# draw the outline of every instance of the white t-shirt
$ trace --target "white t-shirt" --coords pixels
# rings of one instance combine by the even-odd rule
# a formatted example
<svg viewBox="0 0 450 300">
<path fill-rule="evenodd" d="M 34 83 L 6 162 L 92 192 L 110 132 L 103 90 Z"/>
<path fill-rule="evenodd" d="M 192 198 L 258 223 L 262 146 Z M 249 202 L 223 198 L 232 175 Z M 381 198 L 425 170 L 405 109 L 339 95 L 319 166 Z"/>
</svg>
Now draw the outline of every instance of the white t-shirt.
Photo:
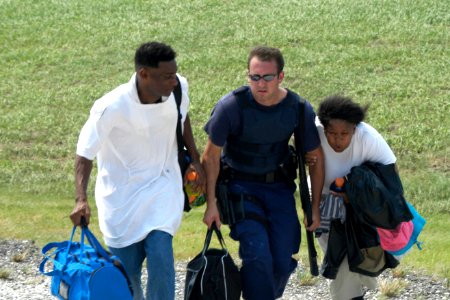
<svg viewBox="0 0 450 300">
<path fill-rule="evenodd" d="M 325 159 L 325 179 L 322 194 L 328 194 L 330 184 L 338 177 L 342 177 L 348 174 L 352 167 L 360 165 L 367 161 L 376 162 L 384 164 L 396 163 L 396 158 L 389 146 L 380 134 L 373 127 L 366 123 L 362 122 L 356 126 L 355 132 L 353 136 L 350 144 L 343 152 L 337 153 L 330 147 L 325 136 L 324 129 L 317 116 L 316 118 L 316 125 L 318 130 Z"/>
<path fill-rule="evenodd" d="M 136 86 L 136 73 L 129 82 L 118 87 L 95 102 L 90 112 L 90 116 L 81 131 L 77 146 L 77 155 L 93 160 L 97 156 L 98 171 L 95 190 L 95 197 L 98 210 L 100 227 L 107 245 L 116 248 L 122 248 L 144 239 L 150 231 L 157 229 L 174 235 L 181 223 L 184 201 L 184 195 L 182 189 L 182 179 L 178 163 L 176 129 L 178 113 L 173 93 L 168 97 L 163 97 L 162 102 L 155 104 L 142 104 L 138 97 Z M 182 89 L 182 102 L 180 108 L 184 121 L 189 107 L 188 86 L 185 78 L 179 75 Z"/>
</svg>

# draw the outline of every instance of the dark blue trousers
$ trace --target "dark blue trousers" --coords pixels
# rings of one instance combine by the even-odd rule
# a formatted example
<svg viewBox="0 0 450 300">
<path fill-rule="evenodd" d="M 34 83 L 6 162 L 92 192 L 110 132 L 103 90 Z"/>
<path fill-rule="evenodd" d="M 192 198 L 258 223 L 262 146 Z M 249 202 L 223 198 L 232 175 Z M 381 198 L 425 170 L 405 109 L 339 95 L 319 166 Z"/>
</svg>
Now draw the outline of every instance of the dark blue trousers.
<svg viewBox="0 0 450 300">
<path fill-rule="evenodd" d="M 257 214 L 267 220 L 267 227 L 260 221 L 253 219 L 245 219 L 232 226 L 230 236 L 235 240 L 239 241 L 239 254 L 242 261 L 241 273 L 243 282 L 243 299 L 271 300 L 281 297 L 290 276 L 297 266 L 297 261 L 292 258 L 293 254 L 298 253 L 300 245 L 300 225 L 295 205 L 294 190 L 283 183 L 264 184 L 240 181 L 232 181 L 229 186 L 231 192 L 235 194 L 245 194 L 255 196 L 259 202 L 244 201 L 244 209 L 246 213 Z"/>
</svg>

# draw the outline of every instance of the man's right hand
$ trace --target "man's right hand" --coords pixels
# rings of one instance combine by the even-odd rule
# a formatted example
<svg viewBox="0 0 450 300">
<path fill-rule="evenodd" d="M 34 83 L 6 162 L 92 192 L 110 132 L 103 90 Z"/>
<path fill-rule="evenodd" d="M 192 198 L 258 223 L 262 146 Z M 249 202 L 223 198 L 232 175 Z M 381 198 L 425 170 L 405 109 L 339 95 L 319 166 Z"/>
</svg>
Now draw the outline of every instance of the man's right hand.
<svg viewBox="0 0 450 300">
<path fill-rule="evenodd" d="M 70 215 L 70 218 L 75 226 L 80 226 L 81 224 L 81 217 L 84 217 L 86 221 L 86 225 L 88 225 L 90 221 L 90 217 L 91 213 L 89 205 L 87 201 L 88 200 L 84 201 L 77 201 L 73 210 Z"/>
<path fill-rule="evenodd" d="M 216 203 L 211 203 L 213 204 L 208 203 L 205 212 L 204 216 L 203 221 L 208 227 L 208 229 L 210 229 L 213 222 L 214 223 L 215 222 L 218 229 L 220 229 L 221 224 L 219 212 L 217 207 Z"/>
</svg>

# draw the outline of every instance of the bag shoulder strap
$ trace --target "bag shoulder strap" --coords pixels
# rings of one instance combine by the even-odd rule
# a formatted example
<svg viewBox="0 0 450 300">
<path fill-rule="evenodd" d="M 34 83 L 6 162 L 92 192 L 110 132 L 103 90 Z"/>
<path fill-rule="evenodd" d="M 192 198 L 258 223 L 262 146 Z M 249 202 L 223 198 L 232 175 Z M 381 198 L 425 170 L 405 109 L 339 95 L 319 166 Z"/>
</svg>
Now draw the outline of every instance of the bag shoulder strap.
<svg viewBox="0 0 450 300">
<path fill-rule="evenodd" d="M 85 235 L 89 243 L 101 257 L 110 262 L 113 262 L 113 260 L 110 253 L 105 249 L 103 247 L 93 234 L 89 229 L 87 226 L 83 226 L 81 231 L 84 231 L 84 235 Z"/>
<path fill-rule="evenodd" d="M 178 162 L 180 167 L 180 171 L 183 172 L 183 168 L 181 167 L 185 165 L 185 161 L 184 149 L 185 149 L 182 132 L 182 128 L 181 124 L 182 116 L 180 108 L 182 100 L 182 93 L 181 84 L 178 76 L 176 76 L 177 81 L 177 85 L 173 91 L 177 108 L 178 114 L 177 124 L 176 129 L 176 133 L 178 152 Z M 183 188 L 184 196 L 184 211 L 188 212 L 191 208 L 189 204 L 189 200 L 185 190 Z M 184 174 L 181 175 L 184 176 Z"/>
<path fill-rule="evenodd" d="M 181 84 L 179 79 L 177 75 L 176 78 L 178 83 L 173 92 L 174 94 L 175 99 L 177 107 L 178 115 L 177 125 L 176 130 L 177 139 L 178 151 L 179 153 L 183 150 L 184 146 L 181 127 L 181 121 L 182 117 L 180 109 L 182 99 L 182 95 Z"/>
<path fill-rule="evenodd" d="M 307 197 L 304 199 L 309 199 L 309 192 L 307 188 L 307 180 L 305 164 L 305 154 L 303 144 L 304 146 L 304 139 L 305 117 L 305 100 L 299 97 L 299 104 L 298 111 L 299 109 L 298 122 L 298 126 L 294 132 L 295 144 L 295 148 L 299 162 L 299 176 L 300 184 L 301 188 L 300 193 L 302 197 Z"/>
<path fill-rule="evenodd" d="M 300 159 L 304 160 L 304 152 L 303 147 L 304 139 L 305 117 L 305 101 L 302 97 L 298 97 L 298 125 L 294 132 L 294 136 L 296 144 L 295 146 L 296 150 L 297 153 Z"/>
<path fill-rule="evenodd" d="M 304 141 L 305 116 L 305 101 L 302 97 L 298 97 L 298 127 L 294 130 L 295 148 L 297 155 L 299 161 L 301 166 L 305 165 Z M 299 172 L 299 177 L 301 185 L 306 184 L 306 171 L 304 167 Z"/>
<path fill-rule="evenodd" d="M 177 75 L 176 77 L 177 83 L 178 83 L 176 87 L 175 87 L 173 91 L 177 106 L 178 110 L 179 109 L 181 104 L 182 96 L 181 84 L 179 79 Z"/>
</svg>

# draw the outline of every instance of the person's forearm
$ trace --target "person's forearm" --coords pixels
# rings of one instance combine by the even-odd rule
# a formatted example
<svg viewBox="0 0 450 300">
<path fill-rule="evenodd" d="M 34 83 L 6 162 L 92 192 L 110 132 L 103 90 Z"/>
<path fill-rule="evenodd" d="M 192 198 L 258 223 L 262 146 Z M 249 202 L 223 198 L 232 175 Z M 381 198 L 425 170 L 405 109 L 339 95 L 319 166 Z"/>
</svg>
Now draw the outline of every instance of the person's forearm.
<svg viewBox="0 0 450 300">
<path fill-rule="evenodd" d="M 199 162 L 200 160 L 200 155 L 198 151 L 196 146 L 190 121 L 189 115 L 187 115 L 184 123 L 183 136 L 183 141 L 191 157 L 193 162 Z"/>
<path fill-rule="evenodd" d="M 206 182 L 207 205 L 204 216 L 203 221 L 209 228 L 214 223 L 220 228 L 221 221 L 216 201 L 216 185 L 220 170 L 221 147 L 214 145 L 210 139 L 209 139 L 206 145 L 202 158 L 203 169 L 205 170 L 207 180 Z"/>
<path fill-rule="evenodd" d="M 87 189 L 90 176 L 92 169 L 93 163 L 92 161 L 78 155 L 77 154 L 75 164 L 75 179 L 76 197 L 76 201 L 87 201 Z"/>
<path fill-rule="evenodd" d="M 322 191 L 324 183 L 324 158 L 321 150 L 319 155 L 317 155 L 317 160 L 314 165 L 310 166 L 309 169 L 310 177 L 311 181 L 312 197 L 312 205 L 313 209 L 317 210 L 319 209 L 321 196 Z"/>
<path fill-rule="evenodd" d="M 216 199 L 215 191 L 217 180 L 220 170 L 220 148 L 215 148 L 209 140 L 206 146 L 206 149 L 203 155 L 202 160 L 203 167 L 205 171 L 207 180 L 206 186 L 207 198 L 208 204 L 215 203 Z"/>
<path fill-rule="evenodd" d="M 206 186 L 207 188 L 207 198 L 208 204 L 213 203 L 215 203 L 216 199 L 215 190 L 216 185 L 218 176 L 220 169 L 220 162 L 216 162 L 208 156 L 204 156 L 203 159 L 203 166 L 206 173 L 207 182 Z"/>
</svg>

